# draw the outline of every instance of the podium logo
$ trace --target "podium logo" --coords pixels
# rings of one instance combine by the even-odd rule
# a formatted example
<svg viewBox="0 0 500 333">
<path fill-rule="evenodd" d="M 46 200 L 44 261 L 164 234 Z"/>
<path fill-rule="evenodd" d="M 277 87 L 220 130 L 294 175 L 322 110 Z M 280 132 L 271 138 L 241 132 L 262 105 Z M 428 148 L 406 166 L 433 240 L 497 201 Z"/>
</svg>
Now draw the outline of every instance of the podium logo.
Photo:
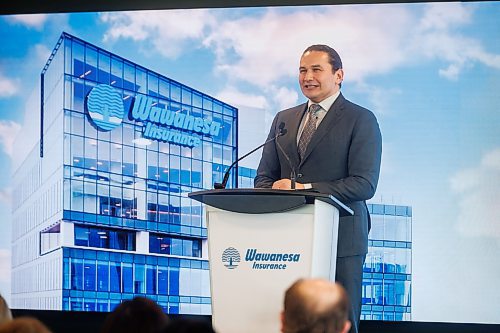
<svg viewBox="0 0 500 333">
<path fill-rule="evenodd" d="M 300 253 L 270 253 L 260 252 L 255 248 L 253 249 L 247 249 L 245 260 L 249 262 L 253 262 L 252 269 L 263 270 L 286 270 L 288 266 L 286 265 L 289 264 L 296 263 L 300 261 Z"/>
<path fill-rule="evenodd" d="M 239 253 L 235 248 L 231 247 L 230 247 L 223 251 L 222 256 L 222 263 L 223 261 L 225 267 L 229 269 L 235 269 L 239 264 L 241 260 L 240 254 Z"/>
<path fill-rule="evenodd" d="M 124 105 L 120 94 L 111 86 L 103 84 L 99 84 L 92 89 L 89 94 L 86 101 L 88 113 L 94 124 L 100 129 L 104 131 L 109 131 L 120 125 L 122 122 L 124 114 Z"/>
</svg>

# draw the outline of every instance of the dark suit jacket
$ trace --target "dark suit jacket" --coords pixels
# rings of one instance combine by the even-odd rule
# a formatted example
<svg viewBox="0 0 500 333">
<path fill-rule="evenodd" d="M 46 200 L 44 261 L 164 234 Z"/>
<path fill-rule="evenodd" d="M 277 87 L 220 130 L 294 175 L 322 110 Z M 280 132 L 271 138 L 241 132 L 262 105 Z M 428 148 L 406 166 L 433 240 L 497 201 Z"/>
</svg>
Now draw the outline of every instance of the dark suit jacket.
<svg viewBox="0 0 500 333">
<path fill-rule="evenodd" d="M 279 112 L 273 121 L 268 138 L 275 136 L 281 123 L 285 123 L 287 133 L 277 139 L 290 158 L 292 164 L 296 166 L 297 182 L 312 184 L 313 189 L 323 193 L 331 194 L 354 210 L 354 216 L 340 218 L 339 227 L 338 257 L 367 254 L 368 234 L 370 227 L 370 218 L 365 201 L 374 195 L 378 181 L 381 161 L 381 133 L 376 119 L 372 112 L 347 100 L 340 94 L 318 127 L 307 148 L 303 160 L 299 162 L 297 147 L 297 135 L 300 123 L 307 107 L 307 103 Z M 270 188 L 274 181 L 284 178 L 290 178 L 291 168 L 285 157 L 273 141 L 264 147 L 254 183 L 255 187 Z"/>
</svg>

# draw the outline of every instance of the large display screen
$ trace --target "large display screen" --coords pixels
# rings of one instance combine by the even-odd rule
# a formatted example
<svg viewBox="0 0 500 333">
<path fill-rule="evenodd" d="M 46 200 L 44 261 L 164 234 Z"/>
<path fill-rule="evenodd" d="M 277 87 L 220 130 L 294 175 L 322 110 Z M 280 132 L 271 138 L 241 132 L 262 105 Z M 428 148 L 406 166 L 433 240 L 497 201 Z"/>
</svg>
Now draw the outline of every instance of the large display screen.
<svg viewBox="0 0 500 333">
<path fill-rule="evenodd" d="M 341 56 L 345 73 L 341 91 L 346 98 L 373 111 L 379 122 L 383 139 L 383 153 L 380 180 L 376 194 L 368 203 L 410 206 L 412 211 L 411 254 L 411 321 L 499 323 L 500 291 L 498 287 L 500 244 L 500 20 L 500 2 L 473 2 L 329 5 L 99 12 L 11 15 L 0 16 L 0 171 L 0 293 L 10 301 L 12 284 L 11 269 L 19 253 L 14 253 L 11 246 L 13 225 L 12 211 L 24 204 L 15 193 L 13 177 L 33 151 L 39 151 L 40 125 L 32 121 L 40 118 L 40 75 L 60 37 L 64 32 L 215 98 L 238 109 L 238 151 L 239 157 L 266 140 L 273 117 L 278 111 L 305 102 L 298 84 L 299 59 L 304 49 L 311 44 L 327 44 L 336 49 Z M 260 152 L 240 162 L 240 166 L 253 170 L 257 168 Z"/>
</svg>

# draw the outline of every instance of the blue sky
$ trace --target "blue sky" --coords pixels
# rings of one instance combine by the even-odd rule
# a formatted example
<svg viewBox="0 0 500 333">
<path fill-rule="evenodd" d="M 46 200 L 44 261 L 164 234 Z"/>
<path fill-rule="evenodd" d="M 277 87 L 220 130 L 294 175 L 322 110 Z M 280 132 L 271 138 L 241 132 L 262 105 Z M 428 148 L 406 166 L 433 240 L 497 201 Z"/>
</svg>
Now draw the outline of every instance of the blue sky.
<svg viewBox="0 0 500 333">
<path fill-rule="evenodd" d="M 26 117 L 38 116 L 37 110 L 26 109 L 26 99 L 35 87 L 41 70 L 60 35 L 64 31 L 238 107 L 240 111 L 240 155 L 264 140 L 272 118 L 277 111 L 304 101 L 297 84 L 298 60 L 303 49 L 313 43 L 331 44 L 340 54 L 344 62 L 345 79 L 342 90 L 347 98 L 370 109 L 377 115 L 383 134 L 383 161 L 379 187 L 373 201 L 413 206 L 413 321 L 499 322 L 496 311 L 500 306 L 500 293 L 494 280 L 500 275 L 498 260 L 500 249 L 500 86 L 500 2 L 474 2 L 470 3 L 375 5 L 361 5 L 156 11 L 5 16 L 0 16 L 0 36 L 3 43 L 0 52 L 0 232 L 0 293 L 9 289 L 10 221 L 10 176 L 12 172 L 13 138 L 21 129 Z M 256 167 L 258 154 L 246 161 L 246 166 Z M 467 298 L 467 304 L 457 301 Z"/>
</svg>

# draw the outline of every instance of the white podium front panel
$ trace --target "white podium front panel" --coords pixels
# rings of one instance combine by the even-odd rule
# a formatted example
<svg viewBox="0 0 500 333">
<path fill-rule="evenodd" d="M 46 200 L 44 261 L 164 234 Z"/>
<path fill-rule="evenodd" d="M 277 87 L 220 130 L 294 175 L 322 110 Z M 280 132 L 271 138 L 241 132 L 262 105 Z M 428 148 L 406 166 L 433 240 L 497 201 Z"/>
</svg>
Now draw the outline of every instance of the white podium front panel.
<svg viewBox="0 0 500 333">
<path fill-rule="evenodd" d="M 338 210 L 325 202 L 316 201 L 316 205 L 307 205 L 289 212 L 268 214 L 244 214 L 225 211 L 207 206 L 207 217 L 212 305 L 212 319 L 214 327 L 218 333 L 232 333 L 279 332 L 284 291 L 298 278 L 315 277 L 334 278 L 338 222 Z M 330 260 L 334 249 L 334 259 Z"/>
</svg>

